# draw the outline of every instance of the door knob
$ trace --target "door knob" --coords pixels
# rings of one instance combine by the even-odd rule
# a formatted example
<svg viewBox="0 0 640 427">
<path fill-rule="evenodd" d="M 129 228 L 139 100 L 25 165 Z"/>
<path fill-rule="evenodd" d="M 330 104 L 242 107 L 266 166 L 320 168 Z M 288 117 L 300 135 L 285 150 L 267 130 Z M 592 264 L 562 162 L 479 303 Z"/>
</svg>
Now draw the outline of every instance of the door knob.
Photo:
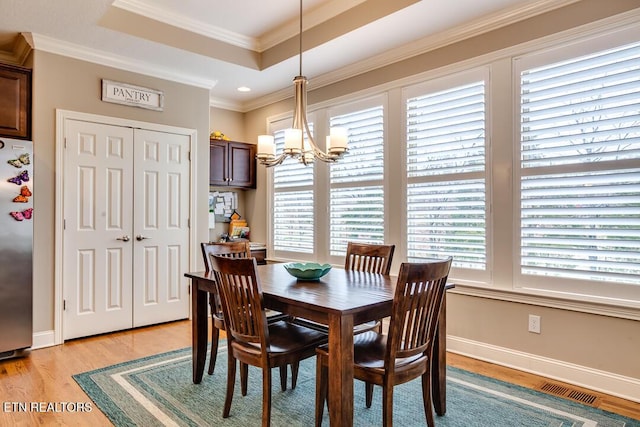
<svg viewBox="0 0 640 427">
<path fill-rule="evenodd" d="M 144 239 L 148 239 L 151 237 L 146 237 L 142 235 L 140 235 L 140 234 L 136 236 L 136 240 L 139 241 L 146 240 Z"/>
<path fill-rule="evenodd" d="M 116 238 L 116 240 L 120 240 L 126 242 L 130 240 L 130 237 L 128 235 L 124 235 L 124 236 Z"/>
</svg>

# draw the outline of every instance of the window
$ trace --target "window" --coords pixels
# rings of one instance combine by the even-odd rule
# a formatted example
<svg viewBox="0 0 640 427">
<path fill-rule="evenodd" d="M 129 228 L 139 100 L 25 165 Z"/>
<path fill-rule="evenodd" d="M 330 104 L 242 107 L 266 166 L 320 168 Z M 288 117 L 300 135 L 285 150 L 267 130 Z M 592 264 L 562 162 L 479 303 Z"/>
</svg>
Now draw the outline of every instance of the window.
<svg viewBox="0 0 640 427">
<path fill-rule="evenodd" d="M 375 105 L 370 107 L 347 112 L 330 117 L 330 127 L 342 127 L 348 130 L 349 151 L 341 160 L 330 165 L 330 256 L 344 256 L 346 252 L 347 242 L 352 241 L 366 243 L 383 244 L 385 240 L 384 213 L 384 191 L 383 187 L 384 169 L 384 105 Z"/>
<path fill-rule="evenodd" d="M 286 252 L 290 254 L 313 254 L 314 247 L 314 165 L 305 165 L 293 159 L 286 159 L 283 163 L 273 169 L 273 216 L 272 223 L 273 249 L 277 252 Z M 290 120 L 284 120 L 272 125 L 277 156 L 284 150 L 284 129 L 290 126 Z M 310 129 L 313 133 L 313 124 L 309 123 Z"/>
<path fill-rule="evenodd" d="M 400 262 L 418 262 L 448 256 L 454 257 L 450 280 L 466 292 L 519 301 L 600 312 L 603 307 L 615 306 L 614 312 L 636 318 L 640 299 L 640 42 L 636 26 L 625 24 L 570 40 L 563 36 L 554 47 L 547 39 L 455 64 L 371 89 L 360 98 L 347 103 L 314 107 L 315 131 L 321 142 L 331 126 L 343 126 L 349 131 L 349 152 L 336 163 L 316 162 L 306 169 L 293 161 L 269 171 L 274 212 L 269 233 L 277 248 L 269 255 L 281 259 L 311 260 L 341 265 L 348 241 L 397 244 L 392 271 L 397 271 Z"/>
<path fill-rule="evenodd" d="M 477 270 L 470 274 L 476 281 L 479 277 L 477 271 L 487 271 L 485 148 L 485 79 L 477 80 L 479 73 L 463 77 L 444 79 L 408 89 L 406 103 L 406 124 L 407 146 L 406 150 L 407 202 L 407 259 L 415 263 L 421 260 L 453 256 L 453 267 L 459 269 L 456 275 L 461 277 L 460 269 Z"/>
<path fill-rule="evenodd" d="M 545 55 L 521 58 L 519 65 L 520 103 L 520 281 L 523 286 L 546 287 L 551 276 L 556 290 L 576 290 L 575 283 L 590 283 L 640 285 L 640 42 L 558 61 L 545 63 Z M 611 291 L 601 290 L 594 293 L 606 294 Z"/>
</svg>

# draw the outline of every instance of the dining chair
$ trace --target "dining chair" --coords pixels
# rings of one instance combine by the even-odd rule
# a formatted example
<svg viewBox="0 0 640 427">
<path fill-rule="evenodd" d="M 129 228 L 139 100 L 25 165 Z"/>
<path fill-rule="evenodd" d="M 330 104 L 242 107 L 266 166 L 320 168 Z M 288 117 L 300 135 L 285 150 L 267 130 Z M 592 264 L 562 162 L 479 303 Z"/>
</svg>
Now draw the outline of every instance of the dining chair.
<svg viewBox="0 0 640 427">
<path fill-rule="evenodd" d="M 261 368 L 263 373 L 262 426 L 270 426 L 271 400 L 271 368 L 287 366 L 288 364 L 297 365 L 299 361 L 313 356 L 317 346 L 327 342 L 327 336 L 319 331 L 285 320 L 268 323 L 264 307 L 262 290 L 259 277 L 256 270 L 257 264 L 254 258 L 236 259 L 213 256 L 212 265 L 221 298 L 228 338 L 228 359 L 227 384 L 223 415 L 224 419 L 229 416 L 234 390 L 235 381 L 236 361 Z M 292 389 L 294 389 L 297 379 L 297 369 L 292 376 Z"/>
<path fill-rule="evenodd" d="M 372 331 L 354 336 L 354 378 L 364 381 L 369 384 L 382 386 L 382 398 L 383 426 L 391 427 L 392 423 L 394 386 L 422 377 L 423 404 L 428 427 L 435 426 L 432 405 L 430 368 L 439 314 L 445 295 L 445 287 L 453 258 L 449 258 L 427 263 L 402 263 L 395 290 L 391 316 L 387 335 Z M 328 390 L 328 347 L 324 345 L 317 348 L 316 409 L 316 426 L 321 426 L 324 407 Z M 372 395 L 368 390 L 366 400 L 367 408 L 371 407 Z"/>
<path fill-rule="evenodd" d="M 212 271 L 212 257 L 217 255 L 232 258 L 251 258 L 250 242 L 246 241 L 238 241 L 236 242 L 217 242 L 201 243 L 201 247 L 206 271 Z M 225 325 L 220 298 L 217 292 L 210 292 L 209 299 L 212 321 L 212 335 L 210 361 L 207 373 L 211 376 L 215 369 L 218 347 L 220 330 L 225 330 Z M 276 321 L 286 317 L 284 314 L 275 312 L 268 312 L 269 321 Z M 286 369 L 283 374 L 286 381 Z"/>
<path fill-rule="evenodd" d="M 345 270 L 366 272 L 379 274 L 388 275 L 390 271 L 392 263 L 395 245 L 375 244 L 348 242 L 344 266 Z M 354 326 L 354 334 L 363 333 L 372 330 L 376 330 L 382 333 L 382 319 L 379 319 Z"/>
<path fill-rule="evenodd" d="M 396 245 L 372 244 L 352 242 L 348 242 L 344 266 L 345 270 L 360 271 L 382 274 L 386 275 L 390 272 L 395 246 Z"/>
</svg>

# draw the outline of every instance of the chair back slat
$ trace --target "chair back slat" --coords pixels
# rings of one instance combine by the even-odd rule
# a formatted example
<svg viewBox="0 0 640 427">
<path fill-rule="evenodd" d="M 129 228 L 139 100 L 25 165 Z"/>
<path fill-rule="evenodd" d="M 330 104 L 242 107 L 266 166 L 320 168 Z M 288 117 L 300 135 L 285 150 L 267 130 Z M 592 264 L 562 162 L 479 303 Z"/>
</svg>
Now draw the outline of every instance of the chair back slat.
<svg viewBox="0 0 640 427">
<path fill-rule="evenodd" d="M 348 242 L 347 251 L 345 261 L 345 270 L 349 270 L 383 274 L 389 274 L 391 266 L 395 245 L 389 245 L 369 244 L 352 242 Z"/>
<path fill-rule="evenodd" d="M 438 318 L 445 294 L 445 288 L 452 260 L 451 256 L 445 260 L 426 263 L 402 263 L 396 286 L 393 307 L 389 327 L 389 336 L 387 352 L 388 366 L 395 366 L 391 361 L 395 359 L 415 356 L 421 354 L 430 357 L 433 346 L 433 338 L 436 332 Z"/>
<path fill-rule="evenodd" d="M 211 257 L 213 270 L 221 298 L 227 333 L 231 335 L 232 339 L 242 344 L 254 344 L 259 343 L 262 350 L 265 351 L 268 340 L 268 331 L 266 315 L 263 309 L 263 299 L 261 287 L 256 271 L 257 264 L 254 258 L 228 258 L 218 255 Z"/>
</svg>

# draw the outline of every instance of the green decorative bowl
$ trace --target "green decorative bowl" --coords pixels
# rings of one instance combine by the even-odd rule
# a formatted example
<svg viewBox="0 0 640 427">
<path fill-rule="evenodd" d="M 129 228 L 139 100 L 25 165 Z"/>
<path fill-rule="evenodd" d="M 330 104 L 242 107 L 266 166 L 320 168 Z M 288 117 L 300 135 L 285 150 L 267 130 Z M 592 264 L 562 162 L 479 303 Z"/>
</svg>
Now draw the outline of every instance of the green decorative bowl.
<svg viewBox="0 0 640 427">
<path fill-rule="evenodd" d="M 306 263 L 295 262 L 291 263 L 284 264 L 284 268 L 286 269 L 288 273 L 297 278 L 303 280 L 318 280 L 330 271 L 332 267 L 330 264 L 322 264 L 310 262 Z"/>
</svg>

